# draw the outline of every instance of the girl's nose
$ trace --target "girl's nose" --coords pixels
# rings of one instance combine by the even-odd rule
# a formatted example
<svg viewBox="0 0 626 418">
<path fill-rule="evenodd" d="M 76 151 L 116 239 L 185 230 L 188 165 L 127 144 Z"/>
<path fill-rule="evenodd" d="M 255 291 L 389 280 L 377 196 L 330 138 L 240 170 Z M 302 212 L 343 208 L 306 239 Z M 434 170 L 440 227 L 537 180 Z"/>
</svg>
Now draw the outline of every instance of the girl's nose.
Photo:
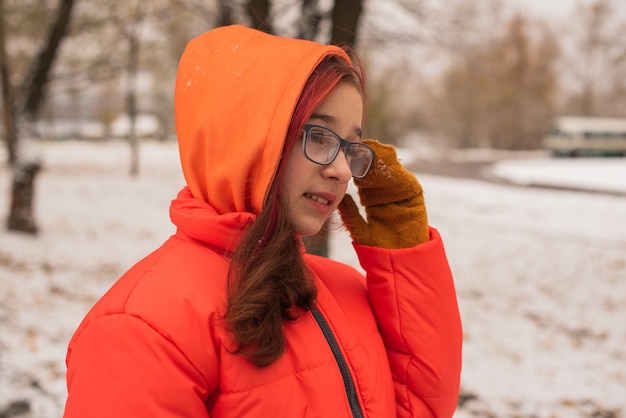
<svg viewBox="0 0 626 418">
<path fill-rule="evenodd" d="M 332 163 L 325 167 L 324 173 L 327 177 L 336 178 L 340 182 L 348 182 L 352 177 L 352 173 L 350 169 L 350 166 L 345 153 L 345 148 L 341 148 L 335 159 L 334 159 Z"/>
</svg>

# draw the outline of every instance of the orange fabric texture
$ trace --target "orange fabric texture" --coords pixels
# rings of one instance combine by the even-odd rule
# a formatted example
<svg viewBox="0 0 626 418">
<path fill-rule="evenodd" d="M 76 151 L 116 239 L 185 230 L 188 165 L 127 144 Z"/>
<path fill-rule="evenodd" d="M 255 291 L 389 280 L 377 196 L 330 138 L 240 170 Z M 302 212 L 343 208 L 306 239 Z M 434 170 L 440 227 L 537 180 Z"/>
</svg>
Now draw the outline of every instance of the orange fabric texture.
<svg viewBox="0 0 626 418">
<path fill-rule="evenodd" d="M 215 29 L 190 41 L 180 61 L 175 90 L 175 115 L 182 167 L 186 181 L 194 196 L 208 202 L 220 213 L 240 211 L 258 214 L 262 209 L 267 190 L 274 176 L 292 113 L 306 80 L 316 65 L 327 55 L 347 56 L 340 48 L 307 41 L 276 37 L 237 25 Z"/>
<path fill-rule="evenodd" d="M 293 106 L 308 75 L 325 54 L 337 53 L 338 49 L 302 41 L 280 39 L 238 26 L 216 29 L 191 42 L 182 60 L 176 93 L 176 111 L 182 163 L 188 184 L 171 203 L 170 218 L 177 228 L 176 234 L 125 273 L 86 315 L 70 341 L 66 358 L 68 395 L 64 418 L 165 418 L 352 417 L 342 375 L 324 334 L 310 312 L 301 312 L 296 321 L 284 323 L 287 350 L 275 363 L 260 370 L 244 357 L 231 354 L 233 340 L 223 324 L 229 254 L 241 237 L 241 227 L 255 220 L 277 166 Z M 431 228 L 430 241 L 410 248 L 393 250 L 361 245 L 354 246 L 366 276 L 347 265 L 324 258 L 303 254 L 318 289 L 317 307 L 328 323 L 354 382 L 357 400 L 366 418 L 452 417 L 459 392 L 461 361 L 461 327 L 453 281 L 439 233 Z M 266 69 L 267 54 L 276 61 Z"/>
</svg>

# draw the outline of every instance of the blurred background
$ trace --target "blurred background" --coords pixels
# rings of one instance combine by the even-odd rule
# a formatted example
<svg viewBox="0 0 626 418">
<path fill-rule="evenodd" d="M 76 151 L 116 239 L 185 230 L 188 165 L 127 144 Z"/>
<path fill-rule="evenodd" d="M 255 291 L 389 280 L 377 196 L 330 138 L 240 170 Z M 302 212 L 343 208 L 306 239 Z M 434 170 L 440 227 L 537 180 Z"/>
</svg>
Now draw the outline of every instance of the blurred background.
<svg viewBox="0 0 626 418">
<path fill-rule="evenodd" d="M 284 36 L 355 45 L 368 75 L 366 135 L 397 145 L 402 158 L 425 186 L 431 219 L 443 232 L 457 280 L 466 341 L 464 379 L 457 417 L 575 417 L 622 418 L 626 412 L 626 324 L 626 119 L 626 2 L 620 0 L 31 0 L 0 0 L 0 64 L 2 115 L 0 122 L 0 214 L 3 224 L 0 239 L 0 417 L 60 417 L 65 397 L 63 360 L 68 339 L 91 304 L 121 273 L 172 233 L 166 209 L 182 182 L 177 162 L 172 93 L 178 60 L 188 40 L 216 26 L 239 23 Z M 471 180 L 493 180 L 494 167 L 510 174 L 511 166 L 496 166 L 498 161 L 530 162 L 534 171 L 546 160 L 571 170 L 544 190 L 531 192 Z M 310 250 L 355 264 L 345 236 L 329 240 L 319 237 L 307 243 Z M 591 185 L 591 163 L 603 170 L 599 181 Z"/>
<path fill-rule="evenodd" d="M 128 138 L 133 152 L 130 173 L 138 173 L 139 138 L 148 136 L 166 140 L 174 136 L 172 92 L 177 62 L 188 39 L 216 26 L 239 23 L 284 36 L 313 39 L 323 43 L 354 43 L 369 73 L 369 91 L 365 135 L 408 147 L 427 145 L 429 149 L 472 148 L 527 150 L 544 148 L 547 132 L 559 132 L 558 116 L 597 117 L 606 118 L 593 128 L 603 135 L 610 118 L 626 117 L 626 3 L 616 0 L 452 0 L 444 2 L 429 0 L 250 0 L 97 0 L 0 0 L 0 54 L 3 101 L 2 133 L 10 163 L 26 178 L 16 185 L 8 227 L 15 230 L 36 231 L 36 221 L 29 218 L 29 177 L 36 177 L 37 167 L 18 147 L 21 137 L 37 137 L 46 140 Z M 615 151 L 624 153 L 624 121 L 607 134 L 621 137 Z M 586 123 L 575 120 L 570 130 L 586 131 Z M 578 152 L 557 142 L 556 150 L 564 154 Z"/>
</svg>

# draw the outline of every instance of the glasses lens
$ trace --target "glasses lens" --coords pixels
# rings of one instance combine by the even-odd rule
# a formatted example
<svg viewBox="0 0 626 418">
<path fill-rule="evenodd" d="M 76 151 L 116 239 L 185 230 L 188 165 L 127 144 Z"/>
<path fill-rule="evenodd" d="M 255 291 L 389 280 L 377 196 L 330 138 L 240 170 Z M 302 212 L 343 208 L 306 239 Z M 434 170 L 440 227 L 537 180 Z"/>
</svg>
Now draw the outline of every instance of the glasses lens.
<svg viewBox="0 0 626 418">
<path fill-rule="evenodd" d="M 337 153 L 340 144 L 338 138 L 329 131 L 322 128 L 314 127 L 308 131 L 305 146 L 305 153 L 308 158 L 319 164 L 328 164 L 333 160 Z"/>
<path fill-rule="evenodd" d="M 352 176 L 356 178 L 361 178 L 365 176 L 369 170 L 374 156 L 373 150 L 366 145 L 359 142 L 352 142 L 344 140 L 328 129 L 319 126 L 309 125 L 305 125 L 304 136 L 304 152 L 307 158 L 318 164 L 325 165 L 331 164 L 339 152 L 339 148 L 343 148 L 346 156 L 346 160 L 349 165 Z"/>
<path fill-rule="evenodd" d="M 364 177 L 367 173 L 371 165 L 373 158 L 373 151 L 366 145 L 358 143 L 353 143 L 348 146 L 346 155 L 353 177 L 358 178 Z"/>
</svg>

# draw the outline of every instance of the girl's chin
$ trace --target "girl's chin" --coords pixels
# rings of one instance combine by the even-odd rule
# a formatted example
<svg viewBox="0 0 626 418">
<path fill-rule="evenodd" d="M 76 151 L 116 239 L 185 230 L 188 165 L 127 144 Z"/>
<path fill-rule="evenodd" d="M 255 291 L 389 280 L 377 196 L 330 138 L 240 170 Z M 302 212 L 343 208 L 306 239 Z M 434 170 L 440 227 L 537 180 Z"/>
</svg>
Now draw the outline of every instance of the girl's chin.
<svg viewBox="0 0 626 418">
<path fill-rule="evenodd" d="M 308 237 L 313 236 L 319 233 L 322 229 L 324 224 L 323 222 L 320 224 L 317 223 L 313 224 L 300 224 L 296 223 L 294 227 L 296 234 L 302 237 Z"/>
</svg>

